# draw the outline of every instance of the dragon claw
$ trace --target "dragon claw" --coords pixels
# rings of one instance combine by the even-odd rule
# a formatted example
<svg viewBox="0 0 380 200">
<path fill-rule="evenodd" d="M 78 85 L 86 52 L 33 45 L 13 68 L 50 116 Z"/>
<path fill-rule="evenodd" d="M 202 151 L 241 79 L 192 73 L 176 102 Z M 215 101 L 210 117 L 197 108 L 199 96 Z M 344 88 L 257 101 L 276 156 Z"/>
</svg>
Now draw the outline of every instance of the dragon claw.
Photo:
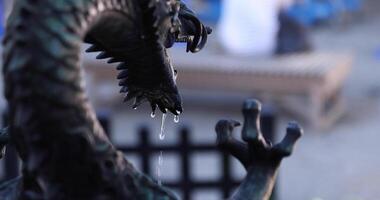
<svg viewBox="0 0 380 200">
<path fill-rule="evenodd" d="M 242 139 L 248 143 L 252 144 L 259 143 L 260 143 L 264 144 L 265 142 L 262 135 L 260 127 L 260 122 L 261 104 L 260 102 L 254 99 L 249 99 L 244 102 L 244 103 L 242 111 L 244 116 L 244 124 L 242 132 Z"/>
<path fill-rule="evenodd" d="M 272 142 L 265 139 L 262 134 L 260 126 L 260 121 L 261 103 L 255 99 L 245 100 L 243 107 L 244 122 L 242 132 L 243 143 L 239 142 L 231 136 L 235 127 L 240 126 L 239 122 L 232 120 L 220 120 L 217 124 L 215 128 L 217 135 L 217 145 L 221 148 L 228 151 L 233 155 L 248 169 L 253 164 L 264 161 L 266 162 L 279 161 L 292 154 L 294 147 L 298 139 L 303 135 L 303 131 L 299 124 L 295 122 L 290 122 L 286 130 L 286 135 L 280 143 L 276 144 L 272 144 Z M 250 152 L 254 150 L 255 153 Z M 246 149 L 250 149 L 250 151 Z"/>
<path fill-rule="evenodd" d="M 216 134 L 217 132 L 217 144 L 220 145 L 227 144 L 232 138 L 232 133 L 235 127 L 241 126 L 240 125 L 240 123 L 234 120 L 220 120 L 217 124 L 215 128 Z"/>
</svg>

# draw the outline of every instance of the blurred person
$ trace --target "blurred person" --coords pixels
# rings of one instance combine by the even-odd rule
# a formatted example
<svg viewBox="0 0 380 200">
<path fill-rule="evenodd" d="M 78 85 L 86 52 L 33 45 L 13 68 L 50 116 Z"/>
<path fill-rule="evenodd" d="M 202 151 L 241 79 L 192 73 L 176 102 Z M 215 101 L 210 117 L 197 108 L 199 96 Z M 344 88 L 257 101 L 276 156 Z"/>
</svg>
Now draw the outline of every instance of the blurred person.
<svg viewBox="0 0 380 200">
<path fill-rule="evenodd" d="M 281 20 L 281 15 L 278 15 L 293 3 L 293 0 L 223 0 L 221 18 L 218 25 L 219 39 L 221 45 L 229 54 L 246 56 L 251 55 L 271 55 L 279 49 L 278 39 L 282 36 L 286 36 L 291 35 L 288 30 L 280 32 L 280 21 L 289 22 L 288 18 Z M 291 23 L 292 27 L 290 28 L 294 28 L 294 23 Z"/>
<path fill-rule="evenodd" d="M 279 24 L 279 28 L 276 39 L 276 44 L 275 55 L 282 55 L 292 53 L 306 52 L 312 49 L 308 35 L 308 31 L 305 26 L 300 22 L 290 16 L 284 11 L 280 11 L 278 18 Z"/>
</svg>

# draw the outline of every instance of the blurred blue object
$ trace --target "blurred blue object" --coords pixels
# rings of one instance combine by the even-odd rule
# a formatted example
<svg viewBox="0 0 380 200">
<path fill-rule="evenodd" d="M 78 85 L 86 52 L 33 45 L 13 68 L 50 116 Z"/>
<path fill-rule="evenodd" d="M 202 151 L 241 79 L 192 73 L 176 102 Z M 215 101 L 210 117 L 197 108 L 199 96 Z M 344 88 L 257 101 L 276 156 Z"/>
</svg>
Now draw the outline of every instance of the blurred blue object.
<svg viewBox="0 0 380 200">
<path fill-rule="evenodd" d="M 4 19 L 5 13 L 4 4 L 4 0 L 0 0 L 0 37 L 2 37 L 4 33 Z"/>
<path fill-rule="evenodd" d="M 208 22 L 215 23 L 217 22 L 220 16 L 221 10 L 221 0 L 207 0 L 206 3 L 207 3 L 204 10 L 200 13 L 199 14 L 201 15 L 199 15 L 201 19 Z"/>
<path fill-rule="evenodd" d="M 375 48 L 375 54 L 374 52 L 375 58 L 376 60 L 380 61 L 380 48 L 379 46 L 376 50 Z"/>
<path fill-rule="evenodd" d="M 320 2 L 322 1 L 306 0 L 303 2 L 298 2 L 291 6 L 287 12 L 288 15 L 294 18 L 298 21 L 305 25 L 311 25 L 315 23 L 316 21 L 321 20 L 328 18 L 332 16 L 333 10 L 331 4 Z"/>
<path fill-rule="evenodd" d="M 339 15 L 343 12 L 354 12 L 360 10 L 362 4 L 361 0 L 305 0 L 303 1 L 298 1 L 292 6 L 287 11 L 288 15 L 294 18 L 300 22 L 305 25 L 310 26 L 314 24 L 319 21 L 326 21 L 331 19 Z"/>
<path fill-rule="evenodd" d="M 184 0 L 182 1 L 191 7 L 197 14 L 197 15 L 201 20 L 206 22 L 216 24 L 220 16 L 221 10 L 221 5 L 223 1 L 224 0 Z M 198 5 L 202 4 L 201 5 L 201 6 Z"/>
<path fill-rule="evenodd" d="M 361 9 L 362 5 L 362 4 L 361 0 L 342 0 L 345 2 L 346 8 L 347 10 L 352 11 L 357 11 Z"/>
<path fill-rule="evenodd" d="M 327 21 L 339 15 L 343 12 L 355 12 L 361 9 L 362 4 L 362 0 L 300 0 L 290 7 L 287 12 L 290 17 L 292 17 L 301 23 L 305 25 L 310 26 L 320 21 Z M 223 0 L 182 0 L 187 4 L 196 11 L 201 20 L 210 23 L 216 24 L 221 14 L 221 9 Z"/>
</svg>

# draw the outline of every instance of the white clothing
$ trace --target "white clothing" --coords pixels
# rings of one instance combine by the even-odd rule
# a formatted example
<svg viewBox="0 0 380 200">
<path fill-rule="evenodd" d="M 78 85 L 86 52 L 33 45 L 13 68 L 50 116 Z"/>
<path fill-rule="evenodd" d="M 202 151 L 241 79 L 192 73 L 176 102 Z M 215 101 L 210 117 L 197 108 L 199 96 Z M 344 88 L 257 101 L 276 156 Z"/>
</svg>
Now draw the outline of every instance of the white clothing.
<svg viewBox="0 0 380 200">
<path fill-rule="evenodd" d="M 229 53 L 237 55 L 268 55 L 273 53 L 276 45 L 276 35 L 279 27 L 278 20 L 278 14 L 280 7 L 284 6 L 288 0 L 223 0 L 221 18 L 218 25 L 218 36 L 219 41 L 226 51 Z"/>
</svg>

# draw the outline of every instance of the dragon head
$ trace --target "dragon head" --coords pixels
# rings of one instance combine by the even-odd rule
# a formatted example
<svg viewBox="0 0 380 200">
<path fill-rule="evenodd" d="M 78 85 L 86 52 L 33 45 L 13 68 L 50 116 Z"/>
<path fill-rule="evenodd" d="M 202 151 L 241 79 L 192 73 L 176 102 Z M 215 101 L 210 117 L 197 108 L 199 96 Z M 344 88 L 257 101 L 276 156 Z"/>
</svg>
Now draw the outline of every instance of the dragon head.
<svg viewBox="0 0 380 200">
<path fill-rule="evenodd" d="M 148 0 L 140 2 L 138 7 L 134 8 L 133 12 L 129 11 L 121 14 L 110 13 L 108 17 L 104 17 L 96 22 L 94 26 L 85 37 L 85 41 L 93 45 L 86 52 L 102 51 L 97 58 L 100 59 L 109 59 L 108 63 L 119 62 L 117 69 L 120 70 L 118 77 L 121 88 L 120 92 L 125 94 L 124 101 L 134 100 L 133 107 L 136 108 L 144 102 L 148 101 L 150 104 L 154 113 L 158 107 L 164 113 L 171 111 L 174 115 L 178 115 L 183 111 L 181 99 L 176 84 L 176 80 L 177 72 L 171 62 L 168 54 L 167 49 L 172 47 L 175 42 L 183 42 L 187 43 L 186 51 L 194 53 L 200 51 L 205 45 L 207 41 L 207 35 L 211 33 L 211 29 L 203 25 L 196 16 L 194 12 L 187 8 L 185 4 L 178 0 Z M 120 16 L 126 20 L 119 20 Z"/>
</svg>

